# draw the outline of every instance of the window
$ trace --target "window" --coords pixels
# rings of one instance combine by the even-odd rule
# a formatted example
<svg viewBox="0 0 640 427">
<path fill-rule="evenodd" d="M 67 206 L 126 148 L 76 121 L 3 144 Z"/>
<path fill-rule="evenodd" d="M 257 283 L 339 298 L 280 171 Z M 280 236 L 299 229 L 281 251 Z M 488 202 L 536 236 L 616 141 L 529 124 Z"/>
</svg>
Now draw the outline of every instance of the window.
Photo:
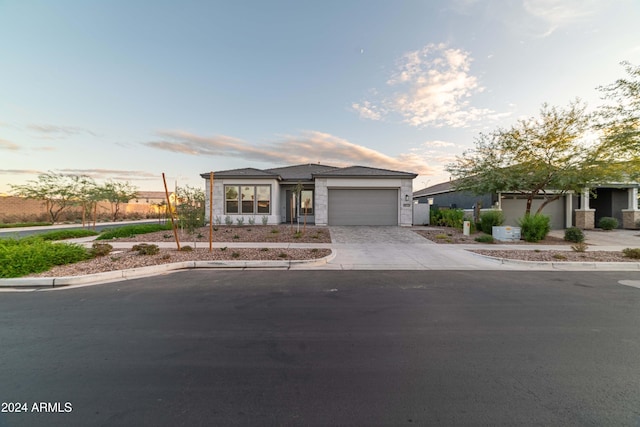
<svg viewBox="0 0 640 427">
<path fill-rule="evenodd" d="M 270 214 L 270 194 L 271 186 L 256 186 L 257 200 L 257 213 L 262 214 Z"/>
<path fill-rule="evenodd" d="M 255 190 L 255 186 L 243 186 L 241 191 L 242 203 L 242 213 L 254 213 Z"/>
<path fill-rule="evenodd" d="M 226 213 L 238 213 L 238 198 L 239 192 L 237 186 L 225 186 L 225 209 Z"/>
<path fill-rule="evenodd" d="M 301 194 L 300 207 L 300 215 L 313 215 L 314 209 L 313 194 L 313 190 L 304 190 L 299 194 Z"/>
<path fill-rule="evenodd" d="M 270 214 L 270 206 L 271 186 L 267 185 L 255 185 L 243 186 L 227 185 L 225 188 L 225 213 L 230 214 Z"/>
</svg>

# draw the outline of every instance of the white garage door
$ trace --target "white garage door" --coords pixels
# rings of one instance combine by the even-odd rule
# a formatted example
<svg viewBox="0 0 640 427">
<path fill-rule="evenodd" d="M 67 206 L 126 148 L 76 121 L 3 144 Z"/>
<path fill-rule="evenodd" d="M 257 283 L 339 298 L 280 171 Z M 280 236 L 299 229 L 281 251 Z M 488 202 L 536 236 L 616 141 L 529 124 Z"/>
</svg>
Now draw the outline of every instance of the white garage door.
<svg viewBox="0 0 640 427">
<path fill-rule="evenodd" d="M 398 225 L 398 189 L 328 189 L 328 225 Z"/>
</svg>

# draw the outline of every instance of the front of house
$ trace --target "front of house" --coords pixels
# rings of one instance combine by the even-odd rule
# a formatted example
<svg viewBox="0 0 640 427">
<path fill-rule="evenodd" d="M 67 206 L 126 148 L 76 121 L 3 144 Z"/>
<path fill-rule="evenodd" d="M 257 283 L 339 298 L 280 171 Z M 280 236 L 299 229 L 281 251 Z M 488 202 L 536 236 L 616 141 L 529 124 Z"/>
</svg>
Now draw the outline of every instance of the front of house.
<svg viewBox="0 0 640 427">
<path fill-rule="evenodd" d="M 561 229 L 574 226 L 584 229 L 592 229 L 596 227 L 600 219 L 604 217 L 613 217 L 617 219 L 620 228 L 633 229 L 637 228 L 640 220 L 640 210 L 638 206 L 638 193 L 639 183 L 605 183 L 586 190 L 581 194 L 568 193 L 560 196 L 558 200 L 546 205 L 542 212 L 550 217 L 550 224 L 553 229 Z M 418 203 L 429 203 L 442 208 L 457 208 L 470 210 L 478 206 L 484 209 L 498 209 L 503 212 L 506 224 L 515 225 L 525 212 L 526 202 L 526 197 L 517 193 L 493 193 L 481 195 L 476 195 L 469 192 L 456 190 L 454 180 L 416 191 L 413 195 L 413 199 Z M 532 213 L 544 202 L 544 196 L 540 195 L 533 200 Z"/>
<path fill-rule="evenodd" d="M 214 172 L 213 187 L 213 221 L 224 223 L 227 216 L 234 222 L 241 217 L 246 225 L 252 219 L 257 225 L 265 221 L 269 224 L 277 224 L 298 220 L 319 225 L 389 225 L 412 226 L 412 180 L 418 175 L 411 173 L 359 166 L 353 166 L 341 168 L 318 164 L 304 164 L 270 169 L 245 168 Z M 205 180 L 206 218 L 209 222 L 210 173 L 204 173 L 200 175 Z M 295 190 L 299 183 L 303 187 L 298 198 Z"/>
</svg>

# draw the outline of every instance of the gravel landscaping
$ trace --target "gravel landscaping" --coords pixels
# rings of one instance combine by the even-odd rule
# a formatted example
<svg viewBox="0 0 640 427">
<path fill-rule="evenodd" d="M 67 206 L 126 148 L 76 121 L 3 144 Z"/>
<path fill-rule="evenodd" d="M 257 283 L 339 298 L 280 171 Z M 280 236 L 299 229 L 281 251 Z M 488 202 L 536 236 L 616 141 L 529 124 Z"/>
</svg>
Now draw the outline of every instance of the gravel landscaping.
<svg viewBox="0 0 640 427">
<path fill-rule="evenodd" d="M 496 242 L 497 244 L 513 246 L 513 249 L 506 250 L 502 249 L 498 250 L 489 249 L 493 244 L 476 242 L 474 238 L 485 233 L 477 233 L 467 237 L 458 229 L 446 227 L 434 227 L 433 229 L 421 230 L 415 230 L 419 234 L 435 243 L 444 244 L 468 244 L 481 245 L 488 249 L 474 249 L 469 251 L 482 255 L 491 257 L 526 261 L 551 262 L 640 262 L 640 260 L 626 257 L 622 252 L 602 251 L 592 250 L 588 248 L 586 252 L 576 252 L 570 247 L 574 244 L 558 237 L 548 236 L 538 243 L 531 243 L 523 240 L 516 242 Z M 541 246 L 558 245 L 558 250 L 517 249 L 523 245 L 536 245 Z"/>
<path fill-rule="evenodd" d="M 110 254 L 73 264 L 56 266 L 46 272 L 30 275 L 25 277 L 57 277 L 83 275 L 116 270 L 121 270 L 186 261 L 200 261 L 217 260 L 236 261 L 257 260 L 273 261 L 310 260 L 322 258 L 331 254 L 331 250 L 315 248 L 305 249 L 292 249 L 260 247 L 260 243 L 331 243 L 330 230 L 326 227 L 307 226 L 304 233 L 302 225 L 298 234 L 296 225 L 292 228 L 288 225 L 266 226 L 214 226 L 214 242 L 256 242 L 256 248 L 216 248 L 210 253 L 208 249 L 209 227 L 198 228 L 192 235 L 179 231 L 179 238 L 183 249 L 187 246 L 193 247 L 196 240 L 196 249 L 191 251 L 178 251 L 174 249 L 160 249 L 159 253 L 154 255 L 140 255 L 135 251 L 114 249 Z M 107 240 L 99 240 L 100 244 L 116 242 L 146 243 L 175 242 L 173 232 L 169 230 Z"/>
</svg>

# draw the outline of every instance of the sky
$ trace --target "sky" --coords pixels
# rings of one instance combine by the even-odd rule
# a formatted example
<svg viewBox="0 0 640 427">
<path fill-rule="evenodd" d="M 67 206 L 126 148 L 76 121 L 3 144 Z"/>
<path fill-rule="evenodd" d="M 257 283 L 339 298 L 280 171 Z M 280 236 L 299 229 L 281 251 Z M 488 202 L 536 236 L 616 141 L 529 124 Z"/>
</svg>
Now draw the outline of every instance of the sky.
<svg viewBox="0 0 640 427">
<path fill-rule="evenodd" d="M 392 0 L 254 1 L 76 0 L 0 0 L 0 193 L 11 193 L 10 184 L 23 184 L 48 171 L 130 182 L 141 190 L 163 190 L 162 172 L 171 184 L 204 187 L 200 173 L 248 167 L 263 169 L 305 163 L 319 163 L 335 166 L 361 165 L 417 173 L 414 191 L 450 179 L 445 166 L 473 147 L 476 136 L 536 115 L 543 103 L 564 107 L 578 96 L 592 108 L 602 103 L 597 86 L 606 86 L 625 75 L 621 60 L 640 66 L 640 2 L 636 0 Z"/>
</svg>

